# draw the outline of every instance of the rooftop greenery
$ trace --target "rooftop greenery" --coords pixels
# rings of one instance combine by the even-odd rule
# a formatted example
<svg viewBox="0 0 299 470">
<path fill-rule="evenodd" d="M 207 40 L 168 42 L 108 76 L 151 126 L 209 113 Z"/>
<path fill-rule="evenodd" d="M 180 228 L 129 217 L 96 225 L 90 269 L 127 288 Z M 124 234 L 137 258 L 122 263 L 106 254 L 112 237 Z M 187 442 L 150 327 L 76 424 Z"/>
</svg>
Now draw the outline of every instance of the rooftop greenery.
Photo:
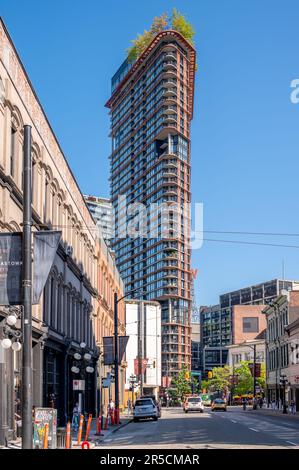
<svg viewBox="0 0 299 470">
<path fill-rule="evenodd" d="M 182 34 L 185 39 L 189 41 L 192 45 L 194 44 L 193 37 L 194 39 L 195 32 L 190 22 L 187 21 L 184 15 L 174 8 L 170 17 L 166 12 L 160 16 L 155 17 L 149 30 L 145 30 L 142 34 L 138 34 L 137 38 L 131 41 L 133 45 L 127 49 L 127 56 L 129 62 L 133 62 L 139 58 L 139 57 L 148 46 L 158 33 L 164 30 L 168 29 L 172 29 L 177 31 Z"/>
</svg>

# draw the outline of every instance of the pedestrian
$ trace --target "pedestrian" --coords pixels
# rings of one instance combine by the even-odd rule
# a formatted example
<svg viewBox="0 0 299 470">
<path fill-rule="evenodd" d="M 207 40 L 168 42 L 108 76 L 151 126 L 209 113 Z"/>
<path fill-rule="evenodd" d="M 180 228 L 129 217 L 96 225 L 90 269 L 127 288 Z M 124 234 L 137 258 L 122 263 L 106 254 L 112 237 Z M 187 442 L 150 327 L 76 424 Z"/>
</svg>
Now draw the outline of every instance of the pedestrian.
<svg viewBox="0 0 299 470">
<path fill-rule="evenodd" d="M 247 400 L 244 396 L 243 400 L 242 398 L 243 410 L 246 411 L 247 404 Z"/>
<path fill-rule="evenodd" d="M 276 402 L 274 398 L 271 403 L 272 405 L 272 410 L 275 410 L 276 404 Z"/>
<path fill-rule="evenodd" d="M 132 408 L 132 404 L 130 399 L 128 399 L 127 404 L 128 414 L 131 414 Z"/>
<path fill-rule="evenodd" d="M 111 399 L 108 406 L 109 410 L 109 412 L 115 411 L 114 410 L 115 406 L 113 400 Z"/>
<path fill-rule="evenodd" d="M 259 400 L 259 405 L 260 409 L 262 409 L 264 402 L 263 398 L 261 396 Z"/>
<path fill-rule="evenodd" d="M 297 414 L 296 413 L 296 404 L 294 400 L 292 399 L 290 403 L 291 413 L 293 415 Z"/>
<path fill-rule="evenodd" d="M 74 407 L 73 409 L 72 418 L 72 429 L 75 431 L 73 432 L 77 432 L 79 427 L 79 403 L 77 402 Z"/>
</svg>

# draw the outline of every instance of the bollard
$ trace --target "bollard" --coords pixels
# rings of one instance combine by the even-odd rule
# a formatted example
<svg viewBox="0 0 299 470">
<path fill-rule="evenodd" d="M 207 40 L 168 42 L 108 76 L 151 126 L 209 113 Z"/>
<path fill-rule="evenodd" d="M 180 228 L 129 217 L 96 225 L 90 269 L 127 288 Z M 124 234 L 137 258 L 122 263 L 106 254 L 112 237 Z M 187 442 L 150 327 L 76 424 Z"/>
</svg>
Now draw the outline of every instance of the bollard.
<svg viewBox="0 0 299 470">
<path fill-rule="evenodd" d="M 105 420 L 105 423 L 104 430 L 107 430 L 108 428 L 108 413 Z"/>
<path fill-rule="evenodd" d="M 66 434 L 66 449 L 70 449 L 71 432 L 71 426 L 70 422 L 67 423 Z"/>
<path fill-rule="evenodd" d="M 102 424 L 103 416 L 99 415 L 98 419 L 97 420 L 97 431 L 96 435 L 100 436 L 104 435 L 101 433 L 102 429 Z"/>
<path fill-rule="evenodd" d="M 47 422 L 45 425 L 45 429 L 43 443 L 43 449 L 48 449 L 48 440 L 49 430 L 49 426 Z"/>
<path fill-rule="evenodd" d="M 90 431 L 91 424 L 92 418 L 92 414 L 89 414 L 87 426 L 86 431 L 85 437 L 85 441 L 88 441 L 88 439 Z"/>
<path fill-rule="evenodd" d="M 79 426 L 78 435 L 77 444 L 80 445 L 82 437 L 82 433 L 84 417 L 83 415 L 80 415 L 80 419 Z"/>
<path fill-rule="evenodd" d="M 84 449 L 90 449 L 90 445 L 88 441 L 83 441 L 81 445 L 81 448 Z"/>
<path fill-rule="evenodd" d="M 115 424 L 114 417 L 114 413 L 112 409 L 110 412 L 110 419 L 111 425 L 114 425 Z"/>
</svg>

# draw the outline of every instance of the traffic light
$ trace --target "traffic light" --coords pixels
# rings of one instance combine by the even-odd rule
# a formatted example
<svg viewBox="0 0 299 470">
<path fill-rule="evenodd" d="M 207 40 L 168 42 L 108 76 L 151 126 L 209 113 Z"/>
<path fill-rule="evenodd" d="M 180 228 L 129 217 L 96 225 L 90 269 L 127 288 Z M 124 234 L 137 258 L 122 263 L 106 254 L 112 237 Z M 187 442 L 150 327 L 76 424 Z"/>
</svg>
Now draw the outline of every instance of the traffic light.
<svg viewBox="0 0 299 470">
<path fill-rule="evenodd" d="M 208 379 L 212 379 L 213 377 L 213 372 L 212 371 L 208 371 Z"/>
<path fill-rule="evenodd" d="M 153 361 L 153 368 L 156 368 L 156 361 Z"/>
</svg>

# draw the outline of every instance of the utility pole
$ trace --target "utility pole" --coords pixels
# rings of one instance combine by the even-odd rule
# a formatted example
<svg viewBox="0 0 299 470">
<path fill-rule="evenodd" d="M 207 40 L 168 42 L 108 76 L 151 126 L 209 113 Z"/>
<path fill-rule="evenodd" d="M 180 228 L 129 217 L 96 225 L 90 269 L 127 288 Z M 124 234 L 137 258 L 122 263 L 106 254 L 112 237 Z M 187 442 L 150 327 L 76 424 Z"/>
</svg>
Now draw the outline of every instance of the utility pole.
<svg viewBox="0 0 299 470">
<path fill-rule="evenodd" d="M 23 344 L 22 367 L 22 449 L 32 449 L 33 445 L 32 394 L 33 393 L 32 386 L 32 261 L 31 257 L 32 231 L 32 169 L 31 146 L 31 126 L 25 124 L 24 129 L 24 154 L 23 177 L 23 230 L 22 249 L 23 273 L 22 278 L 23 300 Z"/>
<path fill-rule="evenodd" d="M 119 425 L 119 358 L 118 360 L 119 353 L 118 348 L 119 350 L 118 337 L 118 296 L 116 291 L 114 294 L 114 350 L 115 354 L 114 355 L 115 377 L 115 423 Z"/>
<path fill-rule="evenodd" d="M 253 409 L 255 409 L 257 408 L 256 401 L 256 344 L 254 344 L 253 347 Z"/>
</svg>

